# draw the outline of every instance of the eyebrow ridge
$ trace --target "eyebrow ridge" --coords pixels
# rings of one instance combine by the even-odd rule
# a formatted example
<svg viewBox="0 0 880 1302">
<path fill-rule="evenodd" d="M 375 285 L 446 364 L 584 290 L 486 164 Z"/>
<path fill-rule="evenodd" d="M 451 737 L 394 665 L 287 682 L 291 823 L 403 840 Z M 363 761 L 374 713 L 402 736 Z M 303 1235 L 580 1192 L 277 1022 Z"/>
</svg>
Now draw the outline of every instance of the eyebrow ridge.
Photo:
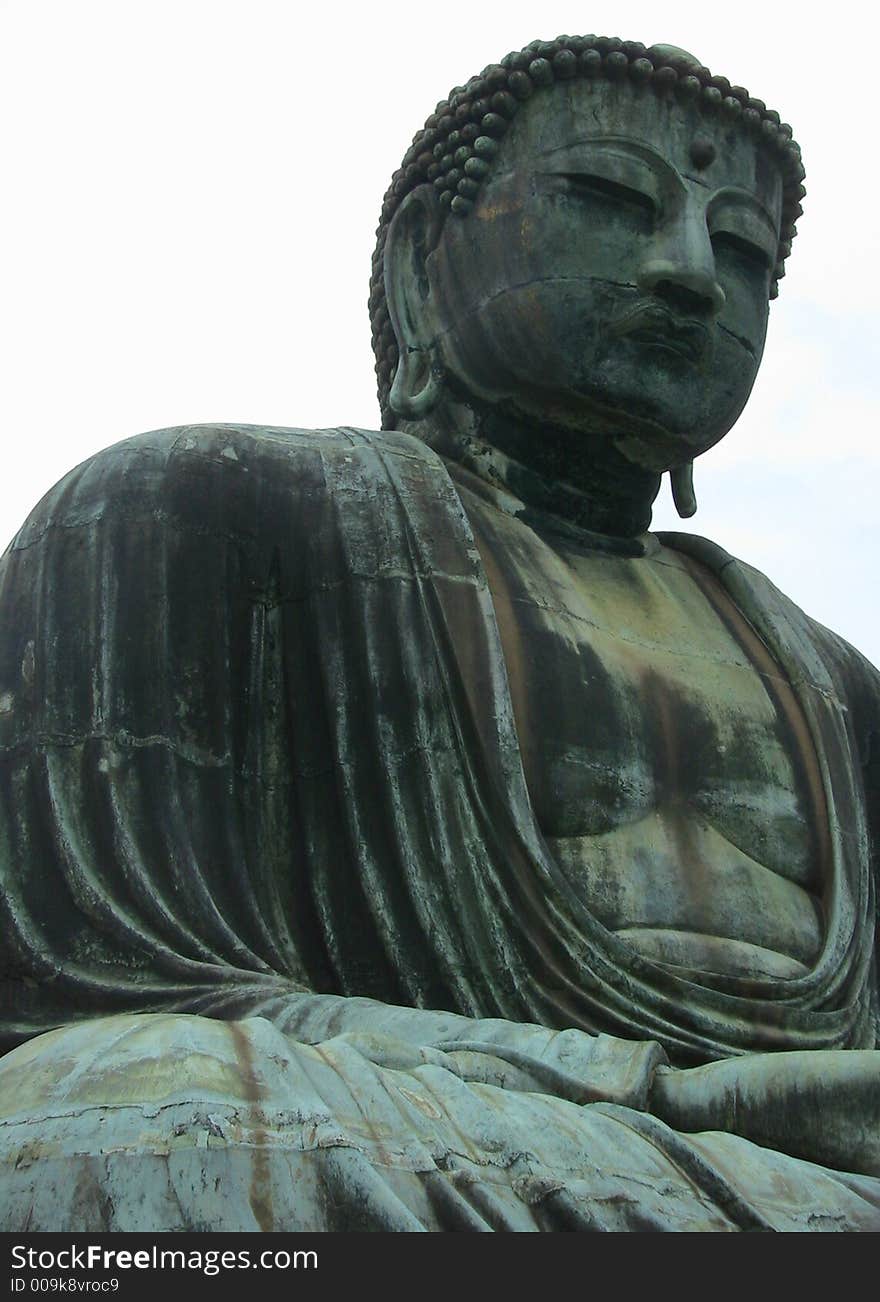
<svg viewBox="0 0 880 1302">
<path fill-rule="evenodd" d="M 658 152 L 645 142 L 622 136 L 607 135 L 581 138 L 542 152 L 537 156 L 541 159 L 550 159 L 556 154 L 572 153 L 583 148 L 601 148 L 613 147 L 616 151 L 625 153 L 631 158 L 650 166 L 654 166 L 667 173 L 678 177 L 678 171 Z"/>
<path fill-rule="evenodd" d="M 754 209 L 765 221 L 776 240 L 779 236 L 778 225 L 766 207 L 757 196 L 739 186 L 725 186 L 716 192 L 709 202 L 708 209 L 710 210 L 721 204 L 727 199 L 732 199 L 745 204 Z"/>
</svg>

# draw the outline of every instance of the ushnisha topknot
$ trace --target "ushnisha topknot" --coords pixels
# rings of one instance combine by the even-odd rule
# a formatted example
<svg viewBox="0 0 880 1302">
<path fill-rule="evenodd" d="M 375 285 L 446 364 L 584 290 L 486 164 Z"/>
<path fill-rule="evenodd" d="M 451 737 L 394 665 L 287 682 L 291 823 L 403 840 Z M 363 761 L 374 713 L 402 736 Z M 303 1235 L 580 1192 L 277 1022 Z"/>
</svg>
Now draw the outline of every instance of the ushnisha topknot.
<svg viewBox="0 0 880 1302">
<path fill-rule="evenodd" d="M 780 115 L 744 89 L 711 72 L 687 52 L 661 44 L 646 48 L 642 43 L 590 35 L 578 37 L 562 36 L 553 41 L 536 41 L 487 68 L 441 101 L 413 140 L 384 197 L 373 260 L 369 301 L 379 398 L 384 428 L 391 417 L 387 399 L 398 361 L 398 351 L 387 308 L 384 283 L 384 251 L 389 224 L 405 196 L 423 182 L 436 187 L 441 208 L 459 218 L 467 216 L 511 121 L 524 103 L 543 88 L 574 78 L 631 81 L 658 95 L 696 101 L 705 114 L 719 114 L 736 121 L 766 147 L 779 165 L 783 180 L 782 222 L 770 296 L 775 299 L 802 209 L 804 171 L 800 149 Z"/>
</svg>

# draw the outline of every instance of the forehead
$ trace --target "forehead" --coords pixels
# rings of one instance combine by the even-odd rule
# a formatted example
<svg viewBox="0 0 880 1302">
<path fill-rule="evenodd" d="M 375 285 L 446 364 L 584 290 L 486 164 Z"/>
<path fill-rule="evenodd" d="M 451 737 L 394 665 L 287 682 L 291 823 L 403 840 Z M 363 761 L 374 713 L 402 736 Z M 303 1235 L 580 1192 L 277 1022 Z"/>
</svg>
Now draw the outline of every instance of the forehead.
<svg viewBox="0 0 880 1302">
<path fill-rule="evenodd" d="M 740 124 L 724 119 L 717 113 L 703 113 L 695 103 L 655 94 L 650 88 L 602 80 L 561 82 L 534 95 L 514 117 L 492 172 L 498 177 L 537 167 L 570 166 L 574 154 L 599 149 L 603 140 L 631 141 L 648 160 L 654 156 L 696 185 L 715 191 L 730 186 L 750 192 L 777 218 L 782 208 L 782 176 L 777 164 Z"/>
</svg>

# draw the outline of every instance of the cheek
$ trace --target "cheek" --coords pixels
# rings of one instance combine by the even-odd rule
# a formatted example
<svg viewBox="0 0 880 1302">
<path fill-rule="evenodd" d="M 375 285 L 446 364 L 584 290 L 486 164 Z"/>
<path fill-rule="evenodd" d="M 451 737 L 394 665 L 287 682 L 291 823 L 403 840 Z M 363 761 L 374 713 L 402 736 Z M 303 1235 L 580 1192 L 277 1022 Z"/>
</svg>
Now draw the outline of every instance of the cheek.
<svg viewBox="0 0 880 1302">
<path fill-rule="evenodd" d="M 587 278 L 599 284 L 634 286 L 641 266 L 648 255 L 651 244 L 651 234 L 640 213 L 633 214 L 609 201 L 597 197 L 590 200 L 565 193 L 547 194 L 539 193 L 533 196 L 525 211 L 522 224 L 522 238 L 534 266 L 553 271 L 558 277 Z"/>
<path fill-rule="evenodd" d="M 483 298 L 460 294 L 447 307 L 458 309 L 454 321 L 450 320 L 448 341 L 458 369 L 469 375 L 478 375 L 482 389 L 508 393 L 523 387 L 561 392 L 582 387 L 594 372 L 600 352 L 604 323 L 619 310 L 620 291 L 585 278 L 547 273 L 543 276 Z"/>
<path fill-rule="evenodd" d="M 725 293 L 726 301 L 719 318 L 721 327 L 739 340 L 744 350 L 749 353 L 756 366 L 760 360 L 763 349 L 768 319 L 770 274 L 762 275 L 718 267 L 718 279 Z"/>
<path fill-rule="evenodd" d="M 725 428 L 729 428 L 742 410 L 754 384 L 760 359 L 761 345 L 750 340 L 747 347 L 745 340 L 721 327 L 717 332 L 715 355 L 707 386 L 710 396 L 710 410 L 714 407 L 722 415 Z"/>
<path fill-rule="evenodd" d="M 463 221 L 449 219 L 444 235 L 428 264 L 433 289 L 443 304 L 450 328 L 464 314 L 488 303 L 511 289 L 568 280 L 607 289 L 634 288 L 637 272 L 646 253 L 645 236 L 630 223 L 599 205 L 590 205 L 566 195 L 532 193 L 524 184 L 520 188 L 491 191 L 480 202 L 479 209 Z"/>
<path fill-rule="evenodd" d="M 485 206 L 463 220 L 451 215 L 447 220 L 438 246 L 429 257 L 427 266 L 430 284 L 448 328 L 453 328 L 458 320 L 489 301 L 507 287 L 528 282 L 534 276 L 533 255 L 527 235 L 527 222 L 520 196 L 513 195 Z"/>
<path fill-rule="evenodd" d="M 691 456 L 701 455 L 725 436 L 737 420 L 749 396 L 757 373 L 758 365 L 751 352 L 733 335 L 717 327 L 711 360 L 702 374 L 695 374 L 689 386 L 680 394 L 678 431 L 685 440 Z"/>
</svg>

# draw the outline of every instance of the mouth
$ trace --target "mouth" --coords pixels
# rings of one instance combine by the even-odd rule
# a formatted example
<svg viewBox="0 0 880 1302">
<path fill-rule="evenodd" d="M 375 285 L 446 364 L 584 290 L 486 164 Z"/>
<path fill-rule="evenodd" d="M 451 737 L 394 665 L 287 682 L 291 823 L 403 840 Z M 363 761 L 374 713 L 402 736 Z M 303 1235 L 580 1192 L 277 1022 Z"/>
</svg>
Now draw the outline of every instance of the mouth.
<svg viewBox="0 0 880 1302">
<path fill-rule="evenodd" d="M 702 322 L 680 318 L 660 304 L 648 302 L 637 305 L 611 325 L 612 333 L 619 337 L 627 337 L 633 340 L 692 363 L 699 363 L 707 353 L 711 340 L 709 329 Z"/>
</svg>

